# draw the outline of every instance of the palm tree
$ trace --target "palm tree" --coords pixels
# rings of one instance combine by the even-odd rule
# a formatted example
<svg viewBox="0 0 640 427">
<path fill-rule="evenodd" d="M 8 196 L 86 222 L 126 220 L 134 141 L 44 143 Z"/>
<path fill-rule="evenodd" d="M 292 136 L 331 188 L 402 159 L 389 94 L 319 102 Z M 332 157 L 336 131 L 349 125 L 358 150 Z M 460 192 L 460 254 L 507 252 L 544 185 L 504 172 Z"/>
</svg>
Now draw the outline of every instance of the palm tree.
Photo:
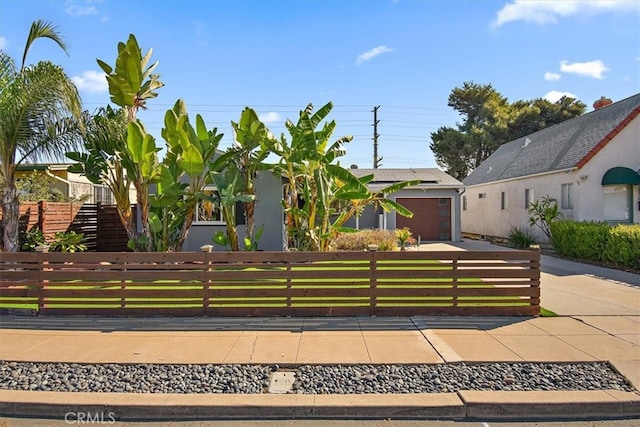
<svg viewBox="0 0 640 427">
<path fill-rule="evenodd" d="M 18 231 L 19 209 L 18 194 L 15 183 L 15 171 L 22 162 L 29 160 L 36 161 L 43 158 L 53 159 L 62 157 L 69 148 L 77 145 L 82 114 L 80 98 L 77 89 L 62 68 L 48 61 L 41 61 L 34 65 L 25 66 L 27 54 L 33 42 L 40 38 L 47 38 L 53 41 L 67 53 L 67 46 L 55 28 L 50 22 L 38 20 L 33 22 L 25 46 L 20 69 L 16 69 L 14 61 L 4 52 L 0 50 L 0 177 L 6 182 L 1 194 L 2 216 L 2 247 L 4 251 L 13 252 L 18 251 Z"/>
</svg>

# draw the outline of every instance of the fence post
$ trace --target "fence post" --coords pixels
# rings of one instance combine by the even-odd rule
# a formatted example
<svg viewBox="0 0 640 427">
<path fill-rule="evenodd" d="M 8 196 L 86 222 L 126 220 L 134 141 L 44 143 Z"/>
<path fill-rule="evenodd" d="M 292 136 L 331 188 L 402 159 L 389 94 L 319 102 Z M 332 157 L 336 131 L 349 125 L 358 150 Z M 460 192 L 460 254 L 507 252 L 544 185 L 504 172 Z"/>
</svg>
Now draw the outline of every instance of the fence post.
<svg viewBox="0 0 640 427">
<path fill-rule="evenodd" d="M 453 283 L 452 287 L 453 295 L 453 308 L 456 309 L 458 308 L 458 257 L 454 254 L 452 258 L 452 269 Z"/>
<path fill-rule="evenodd" d="M 532 255 L 531 260 L 531 267 L 530 267 L 533 272 L 533 274 L 530 280 L 530 286 L 535 289 L 535 296 L 531 296 L 531 305 L 533 313 L 532 312 L 533 316 L 538 317 L 540 314 L 540 269 L 541 249 L 539 245 L 531 245 L 529 248 Z"/>
<path fill-rule="evenodd" d="M 203 306 L 203 315 L 208 316 L 210 304 L 210 285 L 211 281 L 210 276 L 211 267 L 210 269 L 211 259 L 210 261 L 211 251 L 209 250 L 204 250 L 203 248 L 202 253 L 203 257 L 204 279 L 204 292 L 203 299 L 204 297 Z"/>
<path fill-rule="evenodd" d="M 370 253 L 370 303 L 369 314 L 372 316 L 376 315 L 377 297 L 377 262 L 376 253 L 379 245 L 369 245 L 368 249 Z"/>
<path fill-rule="evenodd" d="M 46 237 L 46 231 L 47 233 L 46 226 L 45 216 L 46 212 L 46 202 L 44 201 L 39 201 L 38 204 L 38 227 Z"/>
<path fill-rule="evenodd" d="M 286 299 L 287 315 L 291 314 L 292 300 L 291 292 L 292 288 L 292 273 L 291 260 L 287 260 L 287 264 L 286 271 L 287 271 L 286 278 Z"/>
<path fill-rule="evenodd" d="M 96 251 L 100 252 L 102 248 L 101 243 L 101 214 L 102 202 L 98 201 L 96 204 Z M 96 191 L 94 186 L 94 192 Z"/>
<path fill-rule="evenodd" d="M 43 258 L 43 252 L 36 252 L 36 256 L 38 261 L 39 266 L 38 273 L 37 281 L 38 285 L 38 314 L 41 314 L 44 307 L 44 285 L 45 281 L 43 271 L 45 270 L 45 266 L 46 262 Z"/>
</svg>

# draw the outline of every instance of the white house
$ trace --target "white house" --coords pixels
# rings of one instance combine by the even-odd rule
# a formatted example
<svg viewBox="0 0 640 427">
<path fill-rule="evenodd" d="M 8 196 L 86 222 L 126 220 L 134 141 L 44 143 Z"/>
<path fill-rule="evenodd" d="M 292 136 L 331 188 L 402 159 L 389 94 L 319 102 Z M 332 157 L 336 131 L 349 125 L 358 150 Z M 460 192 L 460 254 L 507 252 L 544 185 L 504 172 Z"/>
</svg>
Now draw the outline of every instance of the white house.
<svg viewBox="0 0 640 427">
<path fill-rule="evenodd" d="M 486 237 L 506 237 L 513 226 L 528 229 L 529 204 L 547 195 L 557 200 L 565 219 L 605 221 L 613 223 L 640 223 L 640 93 L 614 103 L 604 97 L 594 103 L 594 111 L 504 144 L 464 179 L 466 191 L 462 198 L 462 234 Z M 536 227 L 532 230 L 541 242 L 545 237 Z"/>
</svg>

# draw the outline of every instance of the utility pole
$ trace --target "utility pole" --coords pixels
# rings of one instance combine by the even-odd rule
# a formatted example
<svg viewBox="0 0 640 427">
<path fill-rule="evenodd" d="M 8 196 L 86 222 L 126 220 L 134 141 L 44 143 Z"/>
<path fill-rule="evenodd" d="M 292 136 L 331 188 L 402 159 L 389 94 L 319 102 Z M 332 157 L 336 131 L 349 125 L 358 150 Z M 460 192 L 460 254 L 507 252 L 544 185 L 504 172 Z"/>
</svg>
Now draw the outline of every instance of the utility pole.
<svg viewBox="0 0 640 427">
<path fill-rule="evenodd" d="M 373 129 L 373 168 L 376 169 L 381 165 L 382 157 L 378 157 L 378 139 L 379 135 L 377 131 L 377 126 L 379 122 L 377 118 L 377 112 L 380 106 L 375 106 L 372 111 L 374 114 Z"/>
</svg>

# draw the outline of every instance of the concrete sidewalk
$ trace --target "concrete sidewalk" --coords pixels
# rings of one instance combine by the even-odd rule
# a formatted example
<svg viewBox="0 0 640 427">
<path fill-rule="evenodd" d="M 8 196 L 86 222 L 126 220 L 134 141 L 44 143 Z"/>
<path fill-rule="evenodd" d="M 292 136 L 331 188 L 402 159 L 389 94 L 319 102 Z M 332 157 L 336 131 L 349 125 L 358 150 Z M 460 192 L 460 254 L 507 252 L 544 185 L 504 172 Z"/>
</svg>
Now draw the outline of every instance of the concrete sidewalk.
<svg viewBox="0 0 640 427">
<path fill-rule="evenodd" d="M 640 316 L 529 318 L 479 317 L 335 318 L 293 319 L 259 318 L 244 319 L 184 318 L 108 319 L 6 317 L 1 319 L 0 356 L 1 360 L 94 363 L 246 363 L 290 365 L 307 364 L 376 364 L 468 362 L 567 362 L 608 360 L 639 389 L 640 349 L 637 332 L 640 327 Z M 465 417 L 615 417 L 640 416 L 640 394 L 612 391 L 574 392 L 489 392 L 465 391 L 441 394 L 320 396 L 302 395 L 184 395 L 29 392 L 2 390 L 0 394 L 0 407 L 5 415 L 62 415 L 66 412 L 109 407 L 122 418 L 151 417 L 190 417 L 197 406 L 198 417 L 315 416 L 460 418 Z"/>
<path fill-rule="evenodd" d="M 455 362 L 561 362 L 608 361 L 640 390 L 640 287 L 636 286 L 637 275 L 624 275 L 608 269 L 593 271 L 591 266 L 543 257 L 541 286 L 542 306 L 558 313 L 560 317 L 538 318 L 514 317 L 442 317 L 258 318 L 73 318 L 14 316 L 0 316 L 0 360 L 93 363 L 222 363 L 295 365 L 304 364 L 424 364 Z M 321 417 L 348 417 L 495 418 L 640 417 L 640 394 L 610 391 L 564 392 L 517 392 L 463 391 L 456 393 L 401 395 L 189 395 L 33 392 L 0 390 L 0 415 L 62 416 L 69 411 L 112 409 L 120 418 Z M 506 249 L 481 242 L 462 242 L 455 249 Z M 432 249 L 453 248 L 447 244 L 436 244 Z"/>
</svg>

